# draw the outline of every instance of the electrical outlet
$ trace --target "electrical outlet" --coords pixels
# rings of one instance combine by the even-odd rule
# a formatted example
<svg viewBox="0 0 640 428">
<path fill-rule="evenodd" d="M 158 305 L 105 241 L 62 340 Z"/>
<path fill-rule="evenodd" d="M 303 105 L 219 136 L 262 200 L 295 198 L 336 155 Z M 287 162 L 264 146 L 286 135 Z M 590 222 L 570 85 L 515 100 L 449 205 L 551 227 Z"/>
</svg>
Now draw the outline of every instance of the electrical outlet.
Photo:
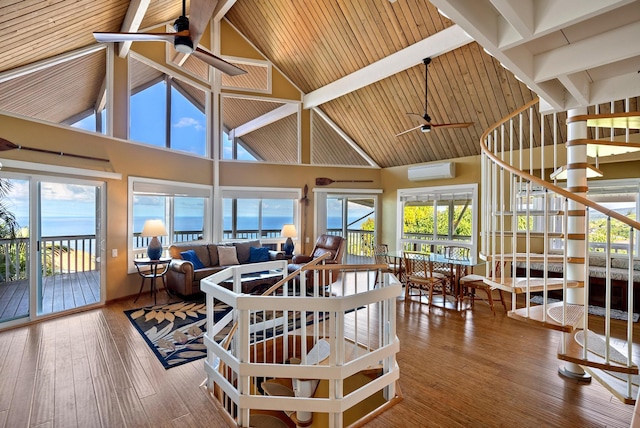
<svg viewBox="0 0 640 428">
<path fill-rule="evenodd" d="M 111 253 L 112 258 L 116 258 L 118 255 L 118 251 L 117 249 L 113 249 L 112 248 Z"/>
</svg>

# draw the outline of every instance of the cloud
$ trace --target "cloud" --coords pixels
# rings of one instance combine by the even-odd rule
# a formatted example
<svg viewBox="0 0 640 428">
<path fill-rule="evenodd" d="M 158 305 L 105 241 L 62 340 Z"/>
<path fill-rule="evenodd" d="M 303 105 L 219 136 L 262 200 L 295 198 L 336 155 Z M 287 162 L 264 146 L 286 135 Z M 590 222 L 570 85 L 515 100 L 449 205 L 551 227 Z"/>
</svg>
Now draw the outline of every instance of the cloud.
<svg viewBox="0 0 640 428">
<path fill-rule="evenodd" d="M 195 119 L 191 117 L 183 117 L 178 120 L 178 122 L 173 124 L 174 127 L 178 128 L 189 127 L 193 127 L 197 130 L 203 130 L 204 128 L 197 119 Z"/>
</svg>

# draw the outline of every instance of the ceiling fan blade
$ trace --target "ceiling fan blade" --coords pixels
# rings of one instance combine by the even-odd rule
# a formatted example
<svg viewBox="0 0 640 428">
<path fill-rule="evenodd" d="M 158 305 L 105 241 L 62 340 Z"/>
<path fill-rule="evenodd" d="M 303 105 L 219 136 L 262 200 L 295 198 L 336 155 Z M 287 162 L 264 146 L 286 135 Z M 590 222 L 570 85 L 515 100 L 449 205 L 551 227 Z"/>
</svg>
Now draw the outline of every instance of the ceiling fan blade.
<svg viewBox="0 0 640 428">
<path fill-rule="evenodd" d="M 146 41 L 160 41 L 173 42 L 176 36 L 189 36 L 190 32 L 186 30 L 176 33 L 132 33 L 110 32 L 93 32 L 96 41 L 103 43 L 108 42 Z"/>
<path fill-rule="evenodd" d="M 474 124 L 471 122 L 467 122 L 465 123 L 456 123 L 440 124 L 436 124 L 432 123 L 430 124 L 432 128 L 466 128 Z"/>
<path fill-rule="evenodd" d="M 425 126 L 422 124 L 407 130 L 400 133 L 396 134 L 396 137 L 406 134 L 415 130 L 419 129 L 423 126 Z"/>
<path fill-rule="evenodd" d="M 213 13 L 218 2 L 217 0 L 191 0 L 190 4 L 189 19 L 189 28 L 191 32 L 192 41 L 194 46 L 197 46 L 202 36 L 207 25 L 211 19 Z"/>
<path fill-rule="evenodd" d="M 191 55 L 195 56 L 197 58 L 218 69 L 228 75 L 233 76 L 241 75 L 246 73 L 246 71 L 204 50 L 199 47 L 198 46 Z"/>
</svg>

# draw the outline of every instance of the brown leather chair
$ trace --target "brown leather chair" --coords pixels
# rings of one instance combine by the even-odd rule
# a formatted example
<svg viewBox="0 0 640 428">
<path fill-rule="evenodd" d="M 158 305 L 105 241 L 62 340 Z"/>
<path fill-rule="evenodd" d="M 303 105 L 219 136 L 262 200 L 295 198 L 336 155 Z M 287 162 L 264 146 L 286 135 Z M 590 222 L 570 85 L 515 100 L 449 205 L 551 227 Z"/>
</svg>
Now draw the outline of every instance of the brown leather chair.
<svg viewBox="0 0 640 428">
<path fill-rule="evenodd" d="M 319 236 L 310 255 L 302 255 L 304 254 L 295 255 L 292 259 L 292 263 L 288 265 L 288 272 L 290 273 L 299 269 L 305 264 L 326 253 L 331 253 L 330 257 L 324 260 L 324 264 L 342 264 L 346 245 L 346 241 L 342 236 L 326 235 L 324 234 Z M 305 272 L 307 289 L 313 288 L 313 271 L 309 270 Z M 322 285 L 328 285 L 330 281 L 324 278 Z M 328 276 L 330 271 L 325 271 Z M 338 278 L 332 278 L 334 281 Z"/>
</svg>

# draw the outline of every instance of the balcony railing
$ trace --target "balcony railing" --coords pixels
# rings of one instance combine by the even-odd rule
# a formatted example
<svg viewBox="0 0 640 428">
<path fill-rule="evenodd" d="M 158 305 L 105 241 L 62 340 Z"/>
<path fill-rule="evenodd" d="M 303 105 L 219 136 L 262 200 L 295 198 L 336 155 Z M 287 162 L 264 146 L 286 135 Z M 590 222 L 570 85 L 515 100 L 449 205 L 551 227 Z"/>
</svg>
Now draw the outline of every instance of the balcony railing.
<svg viewBox="0 0 640 428">
<path fill-rule="evenodd" d="M 40 251 L 42 275 L 47 276 L 65 273 L 96 271 L 96 235 L 70 235 L 68 236 L 42 237 Z M 16 281 L 28 278 L 29 266 L 29 238 L 17 238 L 15 239 L 0 239 L 0 282 Z"/>
</svg>

